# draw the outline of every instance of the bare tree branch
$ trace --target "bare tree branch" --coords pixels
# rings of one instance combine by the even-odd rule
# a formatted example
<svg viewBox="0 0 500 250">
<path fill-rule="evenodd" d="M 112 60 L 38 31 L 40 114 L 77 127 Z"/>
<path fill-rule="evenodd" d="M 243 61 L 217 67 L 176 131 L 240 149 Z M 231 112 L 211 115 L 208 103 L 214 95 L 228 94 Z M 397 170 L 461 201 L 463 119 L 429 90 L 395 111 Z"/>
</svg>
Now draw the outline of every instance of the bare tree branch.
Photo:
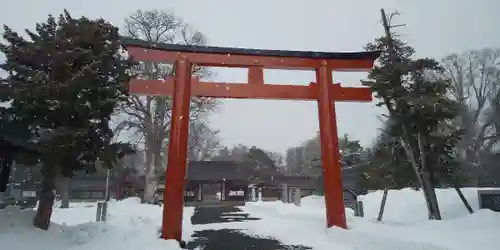
<svg viewBox="0 0 500 250">
<path fill-rule="evenodd" d="M 146 161 L 146 184 L 145 197 L 150 196 L 146 200 L 152 199 L 152 188 L 156 179 L 156 173 L 165 167 L 166 152 L 165 148 L 168 142 L 168 136 L 170 128 L 172 104 L 172 98 L 167 96 L 129 96 L 131 97 L 116 110 L 118 114 L 128 118 L 123 120 L 117 127 L 122 131 L 135 132 L 140 139 L 144 141 Z M 204 36 L 199 32 L 193 30 L 172 12 L 153 10 L 146 11 L 138 10 L 125 20 L 125 35 L 154 43 L 158 42 L 203 45 L 206 41 Z M 134 74 L 141 79 L 159 80 L 174 76 L 174 65 L 163 63 L 141 62 L 133 70 Z M 217 103 L 214 99 L 200 98 L 192 98 L 190 117 L 190 121 L 196 120 L 201 116 L 213 110 Z M 206 68 L 195 65 L 193 69 L 193 75 L 204 77 L 210 74 Z"/>
<path fill-rule="evenodd" d="M 500 116 L 495 111 L 500 94 L 500 88 L 498 87 L 500 82 L 500 49 L 496 49 L 484 48 L 486 49 L 468 51 L 460 55 L 453 54 L 444 58 L 443 63 L 450 78 L 454 97 L 461 105 L 460 115 L 457 121 L 462 129 L 466 132 L 458 146 L 461 157 L 467 166 L 476 166 L 475 172 L 477 176 L 481 171 L 481 166 L 482 158 L 487 157 L 491 154 L 494 147 L 500 140 L 500 127 L 495 124 L 499 124 Z"/>
</svg>

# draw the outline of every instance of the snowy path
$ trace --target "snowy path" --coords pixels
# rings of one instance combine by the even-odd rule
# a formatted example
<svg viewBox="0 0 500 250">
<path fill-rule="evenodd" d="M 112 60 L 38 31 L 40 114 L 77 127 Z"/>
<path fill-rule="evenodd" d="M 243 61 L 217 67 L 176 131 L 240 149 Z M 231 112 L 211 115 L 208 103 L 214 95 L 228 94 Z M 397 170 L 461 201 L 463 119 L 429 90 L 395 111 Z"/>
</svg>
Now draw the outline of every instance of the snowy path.
<svg viewBox="0 0 500 250">
<path fill-rule="evenodd" d="M 187 243 L 188 249 L 219 250 L 244 250 L 249 248 L 263 250 L 278 250 L 282 249 L 293 250 L 301 250 L 312 249 L 309 247 L 285 245 L 276 239 L 264 238 L 245 234 L 243 230 L 248 222 L 261 220 L 259 218 L 251 217 L 238 208 L 221 206 L 222 207 L 200 207 L 196 208 L 191 218 L 191 222 L 195 230 L 191 237 L 191 241 Z M 224 225 L 228 225 L 228 223 L 232 225 L 231 229 L 223 229 Z M 218 228 L 215 229 L 209 229 L 214 226 Z"/>
</svg>

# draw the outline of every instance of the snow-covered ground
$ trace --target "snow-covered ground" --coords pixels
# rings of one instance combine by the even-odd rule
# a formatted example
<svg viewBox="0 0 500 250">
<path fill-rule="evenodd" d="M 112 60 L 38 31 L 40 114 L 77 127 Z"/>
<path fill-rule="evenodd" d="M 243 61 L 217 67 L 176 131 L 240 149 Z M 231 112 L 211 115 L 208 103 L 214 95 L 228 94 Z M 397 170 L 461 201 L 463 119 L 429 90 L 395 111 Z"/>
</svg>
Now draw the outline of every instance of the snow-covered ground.
<svg viewBox="0 0 500 250">
<path fill-rule="evenodd" d="M 470 215 L 453 189 L 445 189 L 437 190 L 437 194 L 444 221 L 429 221 L 424 200 L 421 192 L 408 189 L 390 191 L 388 197 L 382 222 L 376 222 L 383 191 L 378 191 L 359 198 L 364 202 L 365 218 L 354 217 L 352 210 L 346 209 L 349 231 L 343 230 L 337 228 L 325 229 L 325 210 L 323 197 L 312 196 L 304 198 L 300 207 L 279 202 L 264 202 L 248 204 L 243 210 L 253 216 L 263 218 L 263 220 L 248 223 L 247 229 L 249 233 L 273 237 L 289 244 L 305 245 L 320 249 L 346 249 L 381 249 L 385 250 L 400 249 L 410 250 L 423 249 L 429 250 L 440 249 L 464 250 L 477 249 L 487 250 L 500 249 L 500 213 L 496 213 L 490 210 L 478 210 L 477 189 L 463 189 L 464 194 L 476 212 Z"/>
<path fill-rule="evenodd" d="M 72 203 L 69 209 L 60 209 L 55 207 L 52 216 L 52 224 L 48 232 L 43 231 L 33 228 L 32 223 L 35 211 L 31 210 L 20 210 L 16 208 L 8 208 L 0 213 L 0 249 L 4 249 L 5 244 L 10 247 L 5 249 L 30 250 L 38 248 L 56 250 L 83 250 L 106 249 L 135 250 L 139 249 L 156 250 L 172 250 L 180 249 L 176 241 L 165 241 L 158 238 L 159 230 L 161 223 L 161 210 L 160 206 L 140 204 L 139 199 L 131 198 L 119 202 L 113 201 L 109 203 L 107 220 L 104 224 L 96 222 L 96 204 L 88 203 Z M 184 227 L 186 235 L 190 234 L 190 216 L 194 213 L 194 208 L 184 208 Z"/>
<path fill-rule="evenodd" d="M 263 202 L 249 203 L 241 210 L 262 220 L 191 226 L 190 219 L 194 208 L 184 208 L 184 239 L 189 240 L 191 233 L 196 230 L 227 228 L 232 229 L 240 229 L 244 232 L 262 237 L 272 237 L 288 245 L 304 245 L 319 250 L 394 250 L 398 249 L 411 250 L 442 250 L 446 249 L 457 250 L 474 249 L 489 250 L 500 249 L 500 214 L 487 210 L 477 210 L 477 189 L 463 189 L 464 193 L 476 212 L 470 216 L 454 190 L 438 190 L 437 194 L 444 221 L 428 221 L 425 206 L 421 192 L 406 189 L 390 192 L 388 199 L 383 221 L 379 223 L 374 220 L 377 216 L 382 193 L 378 191 L 364 196 L 365 218 L 354 217 L 352 210 L 347 210 L 349 231 L 336 228 L 325 229 L 325 211 L 323 197 L 310 196 L 303 199 L 300 207 L 279 202 Z M 0 246 L 14 247 L 18 250 L 31 250 L 38 248 L 57 250 L 71 250 L 112 249 L 129 250 L 145 249 L 152 250 L 160 249 L 164 250 L 179 249 L 176 242 L 157 239 L 158 229 L 161 223 L 161 208 L 157 206 L 140 204 L 136 198 L 110 203 L 108 219 L 104 224 L 95 222 L 95 204 L 73 203 L 69 209 L 54 209 L 51 230 L 45 232 L 32 228 L 31 223 L 35 212 L 31 210 L 22 211 L 12 208 L 0 212 Z"/>
</svg>

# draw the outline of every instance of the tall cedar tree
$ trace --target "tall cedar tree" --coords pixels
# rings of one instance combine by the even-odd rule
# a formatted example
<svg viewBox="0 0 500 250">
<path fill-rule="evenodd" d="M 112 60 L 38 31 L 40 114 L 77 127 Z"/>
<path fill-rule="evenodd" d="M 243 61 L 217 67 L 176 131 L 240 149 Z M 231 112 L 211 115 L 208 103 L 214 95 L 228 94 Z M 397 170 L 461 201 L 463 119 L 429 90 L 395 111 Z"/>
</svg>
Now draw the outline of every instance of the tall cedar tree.
<svg viewBox="0 0 500 250">
<path fill-rule="evenodd" d="M 371 87 L 379 101 L 378 105 L 386 107 L 388 115 L 387 128 L 386 134 L 397 143 L 404 142 L 411 151 L 412 157 L 405 153 L 407 161 L 415 160 L 416 168 L 413 175 L 422 180 L 422 185 L 431 187 L 423 187 L 429 206 L 436 206 L 430 209 L 430 218 L 440 219 L 434 188 L 436 185 L 453 184 L 457 182 L 457 165 L 454 154 L 455 145 L 460 136 L 461 132 L 449 124 L 457 115 L 457 103 L 451 99 L 448 92 L 449 82 L 443 76 L 443 69 L 435 60 L 427 58 L 423 59 L 412 59 L 415 50 L 399 39 L 391 39 L 397 60 L 392 60 L 388 50 L 389 38 L 381 37 L 366 46 L 367 51 L 379 50 L 383 52 L 377 64 L 369 74 L 368 79 L 363 85 Z M 392 168 L 394 176 L 402 175 L 397 171 L 408 171 L 408 168 Z M 403 173 L 408 175 L 413 173 Z"/>
<path fill-rule="evenodd" d="M 128 70 L 131 64 L 121 56 L 118 28 L 101 19 L 91 20 L 84 17 L 76 19 L 66 11 L 57 19 L 50 15 L 45 23 L 37 23 L 35 32 L 26 30 L 30 40 L 25 39 L 5 25 L 3 37 L 7 42 L 0 45 L 0 51 L 6 55 L 6 62 L 0 66 L 9 73 L 2 91 L 1 101 L 12 101 L 11 112 L 16 114 L 16 119 L 29 123 L 39 143 L 48 153 L 42 157 L 44 164 L 42 171 L 44 179 L 41 190 L 40 201 L 34 223 L 36 227 L 48 230 L 54 197 L 53 189 L 56 176 L 61 173 L 65 176 L 70 176 L 74 170 L 92 166 L 101 153 L 108 155 L 113 134 L 109 126 L 110 117 L 117 103 L 127 94 Z"/>
</svg>

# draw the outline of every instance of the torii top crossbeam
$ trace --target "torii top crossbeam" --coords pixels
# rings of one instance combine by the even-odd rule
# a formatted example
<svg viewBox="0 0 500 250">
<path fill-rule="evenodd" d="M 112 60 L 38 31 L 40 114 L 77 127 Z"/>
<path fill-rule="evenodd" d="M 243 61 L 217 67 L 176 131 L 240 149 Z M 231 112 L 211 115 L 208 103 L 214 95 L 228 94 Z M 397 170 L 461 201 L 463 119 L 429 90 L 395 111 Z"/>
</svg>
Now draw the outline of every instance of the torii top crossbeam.
<svg viewBox="0 0 500 250">
<path fill-rule="evenodd" d="M 258 66 L 270 69 L 307 69 L 311 70 L 318 67 L 326 65 L 336 71 L 348 70 L 349 71 L 358 70 L 365 71 L 372 68 L 374 60 L 378 58 L 381 53 L 377 51 L 369 52 L 346 52 L 338 53 L 306 51 L 270 50 L 207 46 L 181 45 L 177 44 L 157 43 L 153 43 L 138 39 L 122 38 L 122 45 L 138 60 L 158 62 L 173 62 L 178 59 L 182 58 L 187 59 L 192 63 L 202 66 L 227 67 L 253 67 Z M 155 50 L 151 54 L 149 50 Z"/>
<path fill-rule="evenodd" d="M 317 100 L 317 86 L 313 82 L 309 86 L 274 84 L 264 84 L 263 69 L 291 69 L 312 70 L 325 66 L 334 71 L 365 71 L 372 68 L 374 60 L 379 56 L 380 52 L 356 52 L 340 53 L 301 51 L 267 50 L 202 46 L 195 46 L 159 43 L 154 44 L 141 40 L 125 38 L 121 41 L 134 60 L 167 63 L 173 63 L 178 60 L 186 60 L 193 64 L 201 66 L 228 67 L 235 67 L 248 68 L 248 84 L 213 82 L 199 82 L 196 78 L 192 80 L 191 95 L 221 98 L 283 99 L 292 100 Z M 173 78 L 161 80 L 144 80 L 133 79 L 130 83 L 130 92 L 135 94 L 152 95 L 173 95 Z M 342 87 L 338 84 L 332 84 L 329 88 L 335 101 L 372 101 L 371 90 L 367 88 L 360 88 Z"/>
</svg>

